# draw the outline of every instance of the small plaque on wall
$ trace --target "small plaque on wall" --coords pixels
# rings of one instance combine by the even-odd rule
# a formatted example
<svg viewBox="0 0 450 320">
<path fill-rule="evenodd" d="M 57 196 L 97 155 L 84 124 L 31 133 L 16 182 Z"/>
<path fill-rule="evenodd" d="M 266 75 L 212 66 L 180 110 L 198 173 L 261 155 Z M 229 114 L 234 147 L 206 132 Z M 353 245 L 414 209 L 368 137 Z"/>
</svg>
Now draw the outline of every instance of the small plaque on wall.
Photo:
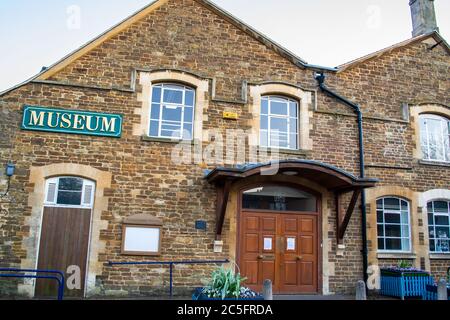
<svg viewBox="0 0 450 320">
<path fill-rule="evenodd" d="M 136 216 L 129 217 L 124 220 L 122 238 L 122 254 L 127 255 L 158 256 L 161 252 L 161 232 L 162 222 L 157 218 L 147 215 L 134 215 Z"/>
</svg>

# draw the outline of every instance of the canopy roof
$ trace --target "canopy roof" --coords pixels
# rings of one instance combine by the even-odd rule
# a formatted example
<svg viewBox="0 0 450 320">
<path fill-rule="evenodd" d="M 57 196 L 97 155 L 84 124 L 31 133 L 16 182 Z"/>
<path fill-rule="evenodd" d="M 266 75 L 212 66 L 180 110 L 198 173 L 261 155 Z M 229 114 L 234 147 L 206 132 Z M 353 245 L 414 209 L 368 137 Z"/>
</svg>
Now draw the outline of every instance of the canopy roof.
<svg viewBox="0 0 450 320">
<path fill-rule="evenodd" d="M 310 160 L 299 160 L 285 160 L 277 162 L 273 162 L 249 164 L 233 167 L 218 167 L 211 171 L 207 172 L 205 179 L 210 183 L 220 183 L 226 180 L 234 181 L 258 175 L 264 175 L 285 174 L 294 175 L 295 173 L 304 178 L 314 181 L 330 190 L 337 191 L 347 189 L 367 188 L 374 187 L 378 180 L 367 178 L 359 178 L 348 172 L 330 165 L 321 162 Z"/>
</svg>

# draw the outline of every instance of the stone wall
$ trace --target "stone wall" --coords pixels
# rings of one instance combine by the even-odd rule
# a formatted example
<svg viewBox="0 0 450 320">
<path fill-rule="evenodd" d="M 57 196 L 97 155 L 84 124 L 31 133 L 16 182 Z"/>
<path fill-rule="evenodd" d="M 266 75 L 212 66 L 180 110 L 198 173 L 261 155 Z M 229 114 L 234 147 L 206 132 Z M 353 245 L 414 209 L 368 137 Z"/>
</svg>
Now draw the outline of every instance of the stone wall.
<svg viewBox="0 0 450 320">
<path fill-rule="evenodd" d="M 168 284 L 168 269 L 144 267 L 111 267 L 104 265 L 107 261 L 147 260 L 143 258 L 127 258 L 120 254 L 122 219 L 132 214 L 150 213 L 163 220 L 162 260 L 205 259 L 224 259 L 233 251 L 233 239 L 225 239 L 224 252 L 219 254 L 213 252 L 215 221 L 215 189 L 203 179 L 205 168 L 211 169 L 224 163 L 209 163 L 175 164 L 170 161 L 175 144 L 144 139 L 135 130 L 143 124 L 142 102 L 145 85 L 141 77 L 165 69 L 177 74 L 188 73 L 200 83 L 208 83 L 203 102 L 201 145 L 205 147 L 209 145 L 208 133 L 214 131 L 224 134 L 232 128 L 251 132 L 254 118 L 252 94 L 247 90 L 247 102 L 241 100 L 242 81 L 256 86 L 264 82 L 283 82 L 299 88 L 311 95 L 311 100 L 306 106 L 309 116 L 309 135 L 308 148 L 299 152 L 281 152 L 280 158 L 309 159 L 325 162 L 359 176 L 358 138 L 356 118 L 349 109 L 319 92 L 311 70 L 298 67 L 224 19 L 193 0 L 170 0 L 166 4 L 78 59 L 45 82 L 30 83 L 0 98 L 3 107 L 0 122 L 1 133 L 7 137 L 0 142 L 0 158 L 3 164 L 11 158 L 17 166 L 9 198 L 0 200 L 0 254 L 3 265 L 18 266 L 29 263 L 27 251 L 32 244 L 23 240 L 30 237 L 30 217 L 32 213 L 29 196 L 36 187 L 30 180 L 30 168 L 59 164 L 78 164 L 111 174 L 111 185 L 103 191 L 109 202 L 100 215 L 102 226 L 98 240 L 105 244 L 98 255 L 99 274 L 94 278 L 95 288 L 90 294 L 147 294 Z M 440 45 L 428 51 L 429 43 L 420 43 L 391 52 L 337 74 L 327 74 L 327 85 L 360 104 L 365 116 L 364 125 L 368 177 L 379 178 L 381 186 L 403 186 L 417 193 L 438 188 L 448 189 L 450 185 L 450 168 L 420 164 L 414 157 L 415 131 L 412 120 L 403 118 L 402 104 L 436 103 L 449 110 L 449 56 Z M 21 131 L 19 125 L 23 104 L 124 114 L 123 134 L 121 139 Z M 350 293 L 362 275 L 360 211 L 356 208 L 345 238 L 345 248 L 340 253 L 336 245 L 334 208 L 323 215 L 327 225 L 322 239 L 328 249 L 325 281 L 328 292 Z M 175 286 L 182 288 L 197 286 L 210 273 L 212 266 L 198 267 L 176 267 Z M 208 231 L 195 231 L 194 222 L 200 219 L 207 221 Z M 224 120 L 223 111 L 238 112 L 238 120 Z M 431 269 L 440 272 L 448 260 L 440 264 L 433 264 Z M 260 161 L 270 159 L 271 155 L 261 154 Z M 0 187 L 5 187 L 5 179 L 0 175 Z M 328 207 L 333 208 L 333 200 L 329 199 Z M 229 222 L 224 229 L 234 228 Z"/>
</svg>

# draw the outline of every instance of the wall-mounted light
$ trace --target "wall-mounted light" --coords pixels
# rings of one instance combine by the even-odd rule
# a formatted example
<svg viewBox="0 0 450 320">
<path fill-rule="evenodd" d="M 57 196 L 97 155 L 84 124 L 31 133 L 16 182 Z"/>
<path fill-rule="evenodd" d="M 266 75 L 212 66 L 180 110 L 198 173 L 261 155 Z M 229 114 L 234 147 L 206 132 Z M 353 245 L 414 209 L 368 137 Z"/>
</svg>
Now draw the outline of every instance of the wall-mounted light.
<svg viewBox="0 0 450 320">
<path fill-rule="evenodd" d="M 12 163 L 8 163 L 6 167 L 6 175 L 9 177 L 13 176 L 15 172 L 15 165 Z"/>
</svg>

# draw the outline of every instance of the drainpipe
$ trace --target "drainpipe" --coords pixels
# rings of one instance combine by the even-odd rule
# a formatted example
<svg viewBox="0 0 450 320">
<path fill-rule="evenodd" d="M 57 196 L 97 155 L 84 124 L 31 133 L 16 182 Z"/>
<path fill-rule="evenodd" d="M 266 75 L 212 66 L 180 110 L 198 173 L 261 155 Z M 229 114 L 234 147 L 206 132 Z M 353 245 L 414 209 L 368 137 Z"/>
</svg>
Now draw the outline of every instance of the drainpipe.
<svg viewBox="0 0 450 320">
<path fill-rule="evenodd" d="M 336 99 L 342 103 L 352 108 L 357 115 L 358 126 L 359 142 L 359 151 L 360 173 L 360 178 L 365 178 L 364 144 L 363 137 L 363 119 L 361 110 L 360 106 L 334 92 L 325 86 L 324 81 L 325 81 L 325 77 L 324 73 L 316 73 L 315 78 L 317 81 L 322 92 L 324 92 L 330 96 Z M 367 225 L 366 214 L 367 210 L 366 205 L 366 195 L 365 190 L 362 190 L 361 197 L 361 211 L 362 215 L 361 219 L 362 237 L 362 249 L 361 251 L 363 259 L 363 273 L 364 281 L 366 284 L 366 289 L 367 291 L 368 269 L 368 255 L 367 232 Z"/>
</svg>

